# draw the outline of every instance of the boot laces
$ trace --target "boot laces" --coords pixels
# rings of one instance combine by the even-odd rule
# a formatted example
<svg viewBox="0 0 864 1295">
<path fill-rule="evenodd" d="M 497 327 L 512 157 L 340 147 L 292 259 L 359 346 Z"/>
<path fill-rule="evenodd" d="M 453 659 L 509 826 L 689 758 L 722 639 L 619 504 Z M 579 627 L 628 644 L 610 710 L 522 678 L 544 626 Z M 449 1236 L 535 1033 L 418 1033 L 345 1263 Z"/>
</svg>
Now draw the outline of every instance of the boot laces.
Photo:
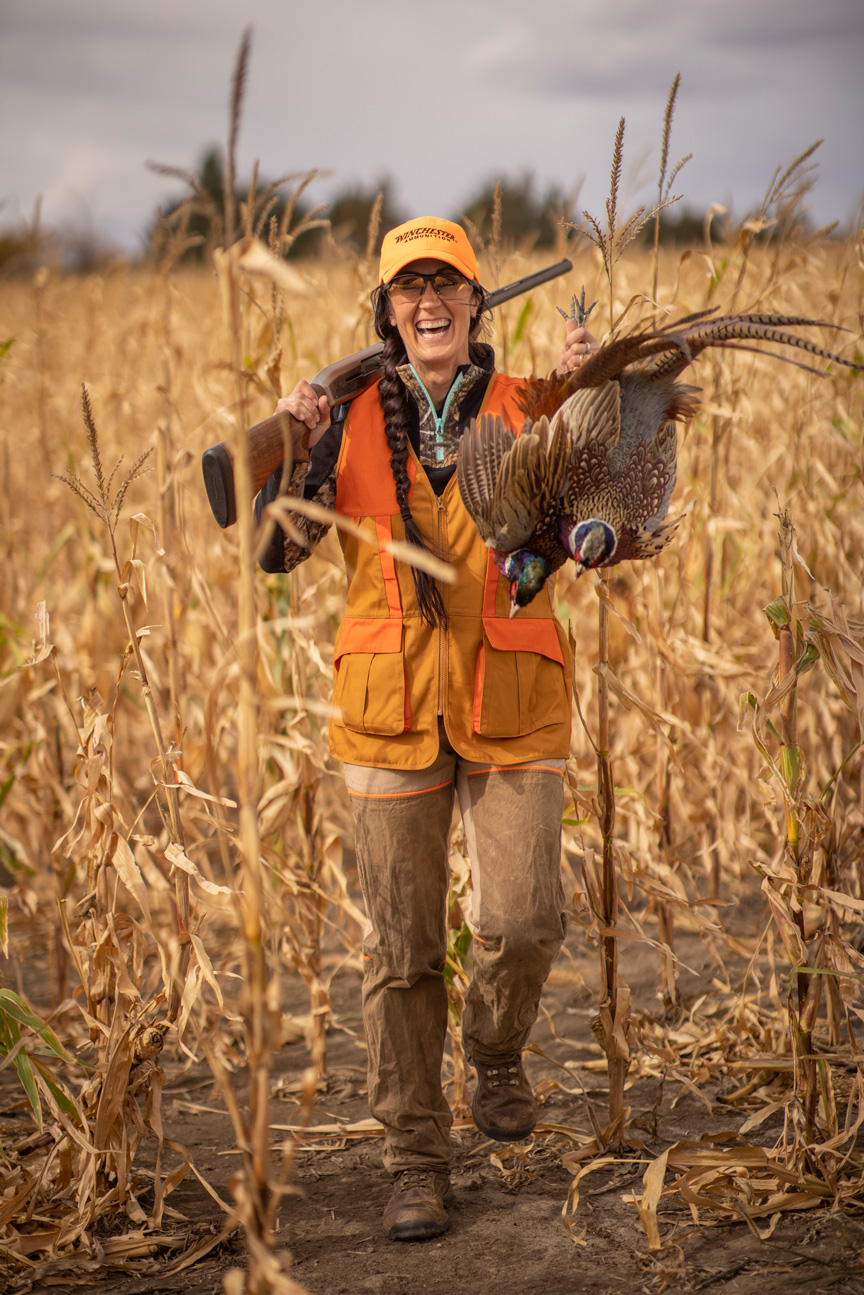
<svg viewBox="0 0 864 1295">
<path fill-rule="evenodd" d="M 404 1170 L 398 1177 L 398 1191 L 408 1191 L 417 1188 L 434 1188 L 432 1171 L 428 1169 L 417 1168 Z"/>
<path fill-rule="evenodd" d="M 492 1064 L 482 1065 L 486 1084 L 490 1087 L 507 1086 L 519 1086 L 519 1058 Z"/>
</svg>

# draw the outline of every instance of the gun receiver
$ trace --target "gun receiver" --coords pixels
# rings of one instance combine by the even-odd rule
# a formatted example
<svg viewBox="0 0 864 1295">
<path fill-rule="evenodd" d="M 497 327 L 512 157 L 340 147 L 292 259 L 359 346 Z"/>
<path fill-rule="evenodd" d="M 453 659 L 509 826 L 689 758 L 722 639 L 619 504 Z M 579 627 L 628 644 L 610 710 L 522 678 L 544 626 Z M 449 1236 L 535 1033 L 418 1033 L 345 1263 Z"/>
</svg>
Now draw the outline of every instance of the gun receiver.
<svg viewBox="0 0 864 1295">
<path fill-rule="evenodd" d="M 280 412 L 247 429 L 253 494 L 257 493 L 285 459 L 286 444 L 290 442 L 294 461 L 307 459 L 309 428 L 286 412 Z M 324 368 L 312 379 L 311 386 L 320 395 L 325 395 L 331 408 L 354 398 L 378 381 L 382 375 L 381 355 L 384 344 L 379 343 Z M 206 492 L 215 519 L 222 528 L 233 525 L 237 518 L 232 455 L 225 441 L 206 450 L 201 459 Z M 488 294 L 487 304 L 491 309 L 573 269 L 572 263 L 565 259 Z"/>
</svg>

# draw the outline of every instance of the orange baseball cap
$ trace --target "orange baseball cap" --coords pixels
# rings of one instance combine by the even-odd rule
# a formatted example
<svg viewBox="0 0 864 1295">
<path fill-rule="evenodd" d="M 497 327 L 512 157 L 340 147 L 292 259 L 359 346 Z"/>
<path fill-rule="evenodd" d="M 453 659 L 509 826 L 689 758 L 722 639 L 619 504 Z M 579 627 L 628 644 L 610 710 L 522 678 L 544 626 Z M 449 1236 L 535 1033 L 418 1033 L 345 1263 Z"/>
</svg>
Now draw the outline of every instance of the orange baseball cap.
<svg viewBox="0 0 864 1295">
<path fill-rule="evenodd" d="M 383 238 L 380 262 L 379 283 L 388 283 L 400 270 L 413 261 L 426 258 L 437 259 L 453 266 L 470 280 L 479 281 L 476 257 L 463 228 L 456 223 L 443 219 L 422 217 L 407 222 L 389 231 Z"/>
</svg>

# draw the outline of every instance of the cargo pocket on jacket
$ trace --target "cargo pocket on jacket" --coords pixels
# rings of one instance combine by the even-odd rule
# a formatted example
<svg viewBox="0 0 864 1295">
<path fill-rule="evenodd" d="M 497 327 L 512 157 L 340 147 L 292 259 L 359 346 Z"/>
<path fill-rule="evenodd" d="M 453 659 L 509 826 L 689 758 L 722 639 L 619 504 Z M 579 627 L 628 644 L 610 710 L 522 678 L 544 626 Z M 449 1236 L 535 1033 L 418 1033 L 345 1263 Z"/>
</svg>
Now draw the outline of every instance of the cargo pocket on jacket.
<svg viewBox="0 0 864 1295">
<path fill-rule="evenodd" d="M 342 713 L 338 722 L 355 732 L 385 736 L 399 735 L 411 726 L 407 704 L 401 619 L 380 619 L 346 618 L 340 627 L 335 646 L 333 706 Z"/>
<path fill-rule="evenodd" d="M 566 688 L 563 657 L 555 623 L 550 619 L 505 620 L 483 617 L 484 641 L 479 650 L 475 682 L 473 729 L 482 736 L 492 738 L 508 738 L 522 736 L 547 726 L 561 722 L 569 716 L 570 702 Z"/>
</svg>

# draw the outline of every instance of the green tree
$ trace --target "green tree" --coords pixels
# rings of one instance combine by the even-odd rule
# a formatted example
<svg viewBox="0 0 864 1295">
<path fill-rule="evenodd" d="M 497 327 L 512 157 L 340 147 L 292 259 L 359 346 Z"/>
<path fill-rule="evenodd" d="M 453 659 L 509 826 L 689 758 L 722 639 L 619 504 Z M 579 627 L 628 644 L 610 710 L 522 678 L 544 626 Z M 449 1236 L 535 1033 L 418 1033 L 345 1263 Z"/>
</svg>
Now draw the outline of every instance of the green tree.
<svg viewBox="0 0 864 1295">
<path fill-rule="evenodd" d="M 571 210 L 575 201 L 575 195 L 568 196 L 556 185 L 549 186 L 542 197 L 537 193 L 534 178 L 529 172 L 518 179 L 503 177 L 499 181 L 489 180 L 467 201 L 455 219 L 461 224 L 473 225 L 485 242 L 493 235 L 493 216 L 496 200 L 496 192 L 500 189 L 500 224 L 502 237 L 509 242 L 541 248 L 553 247 L 559 237 L 562 218 L 572 219 Z"/>
<path fill-rule="evenodd" d="M 149 168 L 158 174 L 175 178 L 186 183 L 187 193 L 162 205 L 156 221 L 148 232 L 148 246 L 154 251 L 168 233 L 181 233 L 184 241 L 184 257 L 202 261 L 208 259 L 214 247 L 224 242 L 224 156 L 221 147 L 213 146 L 205 151 L 196 172 L 151 163 Z M 317 172 L 287 175 L 273 182 L 258 176 L 257 165 L 248 184 L 235 186 L 233 203 L 237 228 L 229 231 L 232 239 L 244 229 L 267 242 L 281 255 L 302 255 L 306 249 L 294 247 L 299 238 L 308 242 L 310 232 L 327 223 L 319 219 L 322 209 L 311 209 L 303 194 Z"/>
<path fill-rule="evenodd" d="M 384 233 L 407 218 L 393 196 L 392 180 L 386 177 L 377 183 L 369 186 L 359 185 L 350 186 L 337 192 L 327 208 L 332 235 L 335 242 L 359 255 L 365 254 L 367 250 L 375 257 L 379 254 Z"/>
</svg>

